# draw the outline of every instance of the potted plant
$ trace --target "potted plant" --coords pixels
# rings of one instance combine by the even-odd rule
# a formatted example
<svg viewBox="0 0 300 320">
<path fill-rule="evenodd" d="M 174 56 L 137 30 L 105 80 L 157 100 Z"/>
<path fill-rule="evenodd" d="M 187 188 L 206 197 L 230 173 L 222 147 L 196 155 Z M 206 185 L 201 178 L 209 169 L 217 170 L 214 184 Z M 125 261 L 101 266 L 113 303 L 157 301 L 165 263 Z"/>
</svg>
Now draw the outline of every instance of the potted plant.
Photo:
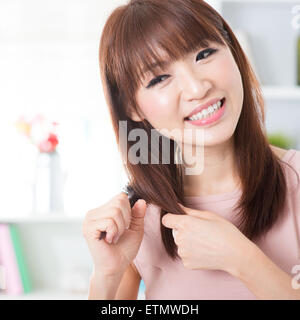
<svg viewBox="0 0 300 320">
<path fill-rule="evenodd" d="M 295 139 L 281 132 L 276 132 L 268 134 L 268 140 L 270 144 L 287 150 L 294 147 L 295 143 Z"/>
</svg>

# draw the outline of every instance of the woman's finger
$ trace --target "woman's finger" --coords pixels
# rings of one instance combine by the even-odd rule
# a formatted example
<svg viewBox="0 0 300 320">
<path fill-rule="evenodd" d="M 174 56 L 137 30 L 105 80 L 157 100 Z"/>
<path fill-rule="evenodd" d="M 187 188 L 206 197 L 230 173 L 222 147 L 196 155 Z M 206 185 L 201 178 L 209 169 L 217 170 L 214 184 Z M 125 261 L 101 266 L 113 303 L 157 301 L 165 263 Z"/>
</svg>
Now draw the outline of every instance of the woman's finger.
<svg viewBox="0 0 300 320">
<path fill-rule="evenodd" d="M 109 218 L 107 219 L 100 219 L 96 221 L 93 221 L 89 223 L 89 229 L 93 229 L 91 231 L 95 236 L 96 239 L 99 239 L 100 237 L 101 232 L 106 232 L 106 236 L 105 238 L 107 242 L 111 243 L 114 236 L 118 233 L 118 229 L 116 224 L 114 220 Z"/>
</svg>

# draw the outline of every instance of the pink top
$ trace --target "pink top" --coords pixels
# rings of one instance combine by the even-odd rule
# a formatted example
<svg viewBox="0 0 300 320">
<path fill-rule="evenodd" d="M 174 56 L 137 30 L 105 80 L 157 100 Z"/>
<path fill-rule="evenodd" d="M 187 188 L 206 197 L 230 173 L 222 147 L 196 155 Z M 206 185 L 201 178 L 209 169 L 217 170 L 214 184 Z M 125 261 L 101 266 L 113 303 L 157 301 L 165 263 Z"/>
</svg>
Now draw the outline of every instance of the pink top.
<svg viewBox="0 0 300 320">
<path fill-rule="evenodd" d="M 145 299 L 160 300 L 169 299 L 173 300 L 182 299 L 201 300 L 216 299 L 257 299 L 255 295 L 238 279 L 223 270 L 208 270 L 204 269 L 194 270 L 186 269 L 180 260 L 174 261 L 168 256 L 163 246 L 160 234 L 160 215 L 159 208 L 151 203 L 147 208 L 144 223 L 144 236 L 140 248 L 136 257 L 133 261 L 145 284 Z M 288 187 L 288 200 L 284 212 L 284 218 L 280 223 L 276 223 L 259 242 L 255 242 L 266 255 L 283 270 L 289 274 L 295 276 L 291 271 L 294 265 L 300 265 L 300 185 L 297 185 L 297 176 L 288 166 L 284 164 Z M 234 192 L 204 196 L 186 197 L 186 205 L 192 208 L 211 211 L 221 215 L 236 225 L 233 219 L 234 214 L 233 207 L 241 195 L 241 190 L 237 188 Z M 300 174 L 300 151 L 289 149 L 281 160 L 287 162 Z"/>
</svg>

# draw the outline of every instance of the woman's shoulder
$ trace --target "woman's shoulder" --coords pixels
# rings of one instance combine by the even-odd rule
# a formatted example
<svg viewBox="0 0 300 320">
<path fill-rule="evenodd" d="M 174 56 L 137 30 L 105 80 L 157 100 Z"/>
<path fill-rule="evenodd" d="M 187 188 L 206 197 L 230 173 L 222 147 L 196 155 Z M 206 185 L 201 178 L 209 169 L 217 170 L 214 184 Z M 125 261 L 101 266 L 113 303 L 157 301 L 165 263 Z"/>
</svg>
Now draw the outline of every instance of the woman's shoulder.
<svg viewBox="0 0 300 320">
<path fill-rule="evenodd" d="M 285 152 L 282 158 L 281 159 L 290 165 L 296 170 L 300 173 L 300 150 L 292 149 L 288 149 L 290 150 L 284 150 Z"/>
<path fill-rule="evenodd" d="M 271 148 L 274 153 L 281 159 L 283 159 L 285 157 L 286 153 L 290 152 L 288 151 L 290 150 L 283 149 L 279 147 L 271 145 L 270 146 Z"/>
<path fill-rule="evenodd" d="M 300 163 L 300 151 L 295 149 L 288 149 L 288 150 L 280 148 L 275 146 L 271 146 L 272 151 L 283 161 L 288 163 L 293 166 L 294 166 L 299 169 Z"/>
<path fill-rule="evenodd" d="M 292 189 L 293 191 L 295 186 L 296 188 L 300 190 L 300 151 L 295 149 L 291 149 L 287 150 L 284 149 L 278 150 L 280 148 L 277 148 L 277 155 L 281 155 L 280 158 L 285 165 L 286 178 L 289 186 L 293 187 Z"/>
</svg>

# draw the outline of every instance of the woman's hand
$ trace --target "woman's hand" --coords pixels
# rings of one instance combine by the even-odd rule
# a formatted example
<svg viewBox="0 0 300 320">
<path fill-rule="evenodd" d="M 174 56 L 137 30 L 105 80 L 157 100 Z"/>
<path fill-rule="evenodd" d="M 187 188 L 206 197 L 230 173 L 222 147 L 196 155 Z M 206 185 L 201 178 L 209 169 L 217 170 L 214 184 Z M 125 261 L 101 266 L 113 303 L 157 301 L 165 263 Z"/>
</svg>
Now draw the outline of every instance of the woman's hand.
<svg viewBox="0 0 300 320">
<path fill-rule="evenodd" d="M 184 266 L 188 269 L 201 269 L 222 270 L 230 273 L 234 275 L 241 264 L 243 259 L 243 255 L 247 254 L 247 250 L 253 244 L 248 238 L 244 236 L 234 224 L 213 212 L 193 209 L 185 207 L 179 204 L 187 214 L 183 215 L 173 214 L 169 213 L 164 216 L 162 220 L 163 225 L 169 228 L 175 229 L 173 233 L 175 242 L 178 247 L 178 254 L 181 258 Z"/>
<path fill-rule="evenodd" d="M 142 240 L 144 232 L 144 219 L 146 208 L 146 201 L 139 199 L 131 209 L 127 194 L 122 192 L 105 204 L 95 209 L 90 210 L 86 215 L 83 225 L 82 231 L 88 245 L 94 264 L 94 268 L 103 275 L 115 275 L 123 272 L 136 256 Z M 100 240 L 99 239 L 102 231 L 106 231 L 106 237 Z"/>
</svg>

